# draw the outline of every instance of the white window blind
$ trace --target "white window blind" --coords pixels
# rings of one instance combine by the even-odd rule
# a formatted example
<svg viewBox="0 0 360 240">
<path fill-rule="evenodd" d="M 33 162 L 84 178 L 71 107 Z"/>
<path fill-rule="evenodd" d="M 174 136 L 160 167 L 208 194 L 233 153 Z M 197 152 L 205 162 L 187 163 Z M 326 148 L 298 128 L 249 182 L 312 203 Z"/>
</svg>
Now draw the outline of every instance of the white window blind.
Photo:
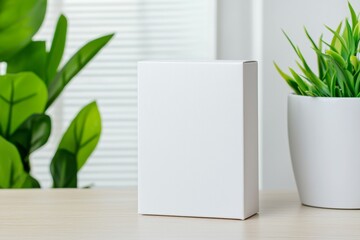
<svg viewBox="0 0 360 240">
<path fill-rule="evenodd" d="M 216 27 L 215 0 L 61 0 L 50 0 L 45 24 L 37 37 L 51 40 L 56 20 L 60 12 L 64 12 L 69 21 L 68 40 L 64 59 L 66 60 L 81 46 L 89 40 L 115 31 L 116 36 L 104 50 L 72 81 L 63 94 L 50 111 L 53 118 L 53 135 L 48 145 L 32 156 L 33 173 L 42 182 L 44 187 L 52 186 L 49 171 L 50 160 L 60 139 L 70 122 L 84 105 L 96 99 L 102 115 L 103 129 L 99 145 L 79 174 L 79 186 L 93 184 L 97 187 L 118 186 L 131 186 L 137 184 L 137 86 L 136 71 L 137 61 L 147 59 L 214 59 L 216 51 L 215 33 Z"/>
</svg>

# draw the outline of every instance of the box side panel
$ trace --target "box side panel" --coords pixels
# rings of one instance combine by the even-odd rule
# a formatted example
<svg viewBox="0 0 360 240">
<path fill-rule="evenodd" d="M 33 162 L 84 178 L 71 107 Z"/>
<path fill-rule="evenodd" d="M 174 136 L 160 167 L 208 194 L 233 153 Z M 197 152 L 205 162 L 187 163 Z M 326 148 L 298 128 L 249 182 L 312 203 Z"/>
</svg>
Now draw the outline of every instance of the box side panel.
<svg viewBox="0 0 360 240">
<path fill-rule="evenodd" d="M 142 103 L 141 94 L 142 89 L 143 75 L 144 72 L 143 67 L 144 63 L 140 62 L 138 62 L 137 67 L 137 90 L 138 102 L 137 100 L 138 108 L 138 125 L 137 123 L 138 131 L 138 137 L 137 135 L 138 143 L 138 213 L 142 213 L 142 208 L 141 204 L 143 200 L 143 195 L 142 197 L 143 192 L 141 188 L 142 186 L 142 176 L 141 172 L 142 166 L 140 159 L 142 159 L 140 155 L 141 153 L 141 139 L 139 133 L 139 127 L 141 123 L 140 121 L 141 119 L 140 114 L 143 107 L 140 103 Z"/>
<path fill-rule="evenodd" d="M 243 94 L 244 100 L 244 202 L 245 218 L 246 218 L 258 212 L 259 208 L 258 171 L 258 91 L 257 68 L 257 62 L 250 62 L 248 63 L 244 63 L 244 90 Z"/>
</svg>

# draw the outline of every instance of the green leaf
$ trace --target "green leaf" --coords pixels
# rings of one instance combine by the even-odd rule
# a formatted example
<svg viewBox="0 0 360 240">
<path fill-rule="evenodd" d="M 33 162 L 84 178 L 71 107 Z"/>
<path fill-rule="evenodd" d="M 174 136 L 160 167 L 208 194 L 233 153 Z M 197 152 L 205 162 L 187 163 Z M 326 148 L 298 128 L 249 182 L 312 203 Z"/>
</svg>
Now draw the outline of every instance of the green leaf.
<svg viewBox="0 0 360 240">
<path fill-rule="evenodd" d="M 335 34 L 334 35 L 331 42 L 331 47 L 335 49 L 331 49 L 339 53 L 341 53 L 341 44 L 339 40 Z M 337 35 L 339 35 L 342 27 L 342 23 L 341 21 L 336 30 Z M 331 31 L 333 31 L 332 29 Z"/>
<path fill-rule="evenodd" d="M 360 38 L 360 22 L 358 22 L 354 29 L 353 34 L 355 42 L 358 42 Z"/>
<path fill-rule="evenodd" d="M 350 58 L 350 62 L 354 68 L 355 72 L 358 68 L 358 60 L 356 56 L 351 56 Z"/>
<path fill-rule="evenodd" d="M 98 108 L 94 101 L 83 108 L 71 123 L 68 129 L 65 133 L 60 143 L 57 151 L 51 163 L 50 167 L 53 178 L 53 186 L 56 188 L 77 187 L 77 173 L 85 163 L 95 148 L 99 140 L 101 132 L 101 120 Z"/>
<path fill-rule="evenodd" d="M 283 33 L 292 47 L 294 51 L 298 54 L 297 49 L 297 48 L 294 43 L 293 43 L 291 39 L 283 29 L 282 31 Z"/>
<path fill-rule="evenodd" d="M 20 128 L 21 129 L 31 131 L 30 146 L 30 153 L 31 153 L 43 146 L 48 140 L 50 136 L 51 132 L 51 119 L 48 115 L 42 114 L 35 114 L 30 117 Z"/>
<path fill-rule="evenodd" d="M 328 96 L 329 96 L 330 93 L 327 86 L 326 85 L 311 69 L 307 63 L 304 57 L 299 48 L 297 48 L 297 52 L 300 59 L 303 65 L 303 68 L 300 63 L 297 62 L 297 64 L 302 71 L 311 83 L 312 82 L 315 86 L 323 95 Z M 317 50 L 315 49 L 315 51 L 319 51 Z"/>
<path fill-rule="evenodd" d="M 324 78 L 324 73 L 325 61 L 321 55 L 317 54 L 318 69 L 319 73 L 319 78 L 322 79 Z M 311 43 L 314 49 L 318 51 L 321 51 L 322 43 L 322 36 L 320 37 L 319 46 L 319 48 L 316 44 L 308 32 L 306 28 L 304 28 L 305 33 L 307 37 Z"/>
<path fill-rule="evenodd" d="M 345 69 L 345 73 L 347 77 L 349 84 L 351 92 L 351 93 L 355 95 L 355 82 L 354 77 L 350 71 L 346 70 Z M 351 96 L 353 96 L 352 94 Z"/>
<path fill-rule="evenodd" d="M 349 49 L 349 55 L 351 55 L 356 54 L 356 50 L 355 41 L 353 37 L 353 32 L 349 23 L 347 19 L 345 22 L 346 24 L 346 28 L 344 32 L 344 39 L 346 40 L 348 49 Z M 347 57 L 348 57 L 348 55 L 344 55 Z"/>
<path fill-rule="evenodd" d="M 358 74 L 356 78 L 355 85 L 355 94 L 359 94 L 360 92 L 360 74 Z"/>
<path fill-rule="evenodd" d="M 29 117 L 34 114 L 43 113 L 46 104 L 47 96 L 46 87 L 41 79 L 34 74 L 29 72 L 23 72 L 25 73 L 11 74 L 0 76 L 0 107 L 1 111 L 0 118 L 0 132 L 2 136 L 8 137 L 13 134 L 18 127 Z"/>
<path fill-rule="evenodd" d="M 330 92 L 325 83 L 320 80 L 311 70 L 307 70 L 306 68 L 302 67 L 300 63 L 297 62 L 297 64 L 298 66 L 307 78 L 314 86 L 317 90 L 318 91 L 324 96 L 329 96 L 330 94 Z"/>
<path fill-rule="evenodd" d="M 49 83 L 55 76 L 63 55 L 65 47 L 67 30 L 67 20 L 65 16 L 61 15 L 58 20 L 54 34 L 50 51 L 48 56 L 46 71 L 47 69 L 46 76 L 46 82 Z"/>
<path fill-rule="evenodd" d="M 7 73 L 31 72 L 35 73 L 38 77 L 45 81 L 45 65 L 47 53 L 46 52 L 46 45 L 45 41 L 32 41 L 23 49 L 13 57 L 7 61 Z"/>
<path fill-rule="evenodd" d="M 307 92 L 309 87 L 308 86 L 306 82 L 291 68 L 289 68 L 290 71 L 295 80 L 302 92 Z"/>
<path fill-rule="evenodd" d="M 327 77 L 327 75 L 325 73 L 328 68 L 326 59 L 321 55 L 316 52 L 317 56 L 317 59 L 319 75 L 320 79 L 323 79 Z M 323 48 L 323 35 L 321 35 L 319 39 L 319 44 L 318 42 L 319 47 L 318 48 L 319 52 L 321 52 Z"/>
<path fill-rule="evenodd" d="M 0 61 L 4 61 L 12 57 L 29 43 L 40 27 L 44 19 L 46 10 L 47 0 L 1 0 L 0 3 Z"/>
<path fill-rule="evenodd" d="M 343 93 L 337 85 L 335 88 L 336 96 L 339 97 L 343 97 Z"/>
<path fill-rule="evenodd" d="M 12 187 L 13 188 L 39 188 L 41 187 L 39 182 L 33 177 L 29 174 L 27 173 L 23 173 L 21 177 Z"/>
<path fill-rule="evenodd" d="M 336 70 L 337 77 L 340 88 L 341 91 L 342 89 L 342 96 L 347 97 L 352 97 L 355 91 L 355 86 L 353 85 L 353 81 L 350 81 L 352 80 L 348 78 L 349 76 L 343 68 L 341 68 L 335 60 L 332 60 L 334 64 L 334 66 Z"/>
<path fill-rule="evenodd" d="M 314 48 L 318 49 L 318 47 L 310 35 L 305 26 L 304 29 L 305 33 L 311 44 Z"/>
<path fill-rule="evenodd" d="M 332 74 L 334 75 L 331 77 L 330 85 L 329 88 L 330 86 L 331 97 L 336 97 L 336 88 L 335 90 L 336 84 L 336 74 Z"/>
<path fill-rule="evenodd" d="M 42 146 L 46 143 L 50 135 L 51 131 L 51 121 L 50 117 L 44 114 L 34 114 L 27 119 L 9 138 L 9 141 L 15 145 L 19 151 L 24 167 L 24 171 L 29 172 L 30 170 L 29 154 L 36 150 Z"/>
<path fill-rule="evenodd" d="M 75 75 L 79 73 L 82 68 L 85 67 L 90 60 L 110 41 L 114 34 L 110 34 L 91 41 L 85 45 L 77 52 L 70 59 L 65 65 L 60 72 L 56 75 L 54 81 L 53 79 L 48 87 L 49 94 L 48 98 L 47 109 L 51 105 L 60 94 L 65 87 Z"/>
<path fill-rule="evenodd" d="M 351 15 L 352 25 L 353 29 L 354 29 L 358 22 L 358 19 L 356 14 L 351 4 L 350 3 L 349 1 L 348 3 L 348 7 Z"/>
<path fill-rule="evenodd" d="M 334 51 L 334 52 L 341 53 L 341 47 L 340 45 L 340 50 L 337 49 L 330 44 L 323 40 L 322 39 L 322 44 L 323 42 L 326 46 L 330 47 L 328 48 Z"/>
<path fill-rule="evenodd" d="M 29 187 L 31 181 L 31 187 L 36 187 L 36 183 L 37 181 L 24 171 L 20 157 L 16 147 L 2 137 L 0 135 L 0 188 L 20 188 Z M 40 185 L 37 183 L 39 187 Z"/>
<path fill-rule="evenodd" d="M 76 158 L 74 154 L 68 151 L 63 149 L 58 149 L 52 161 L 50 166 L 50 170 L 53 178 L 53 187 L 56 188 L 76 188 L 77 186 L 77 165 Z"/>
<path fill-rule="evenodd" d="M 332 30 L 330 27 L 326 26 L 325 26 L 328 30 L 334 34 L 334 38 L 338 40 L 339 40 L 340 43 L 342 47 L 346 53 L 349 53 L 349 48 L 348 50 L 347 44 L 345 40 L 339 33 L 339 32 Z M 332 43 L 331 45 L 333 45 L 336 49 L 336 40 L 335 43 L 335 47 Z M 339 53 L 339 50 L 338 51 Z"/>
<path fill-rule="evenodd" d="M 304 95 L 300 92 L 298 84 L 291 78 L 293 77 L 291 77 L 282 71 L 278 65 L 274 62 L 274 65 L 278 72 L 282 77 L 294 91 L 297 95 Z"/>
<path fill-rule="evenodd" d="M 0 188 L 9 188 L 15 183 L 16 179 L 20 178 L 23 170 L 19 154 L 15 146 L 8 142 L 2 137 L 0 135 Z"/>
<path fill-rule="evenodd" d="M 25 175 L 27 176 L 26 179 L 21 187 L 22 188 L 41 188 L 40 183 L 34 178 L 29 174 Z"/>
<path fill-rule="evenodd" d="M 68 151 L 76 156 L 77 168 L 79 171 L 84 164 L 95 148 L 99 140 L 101 132 L 101 119 L 99 111 L 96 102 L 92 102 L 86 106 L 82 109 L 71 123 L 69 127 L 65 133 L 59 145 L 58 149 L 63 149 Z"/>
<path fill-rule="evenodd" d="M 343 69 L 347 68 L 347 64 L 345 60 L 337 53 L 331 50 L 327 50 L 326 53 L 326 54 L 330 56 L 338 63 L 340 67 L 345 68 Z"/>
</svg>

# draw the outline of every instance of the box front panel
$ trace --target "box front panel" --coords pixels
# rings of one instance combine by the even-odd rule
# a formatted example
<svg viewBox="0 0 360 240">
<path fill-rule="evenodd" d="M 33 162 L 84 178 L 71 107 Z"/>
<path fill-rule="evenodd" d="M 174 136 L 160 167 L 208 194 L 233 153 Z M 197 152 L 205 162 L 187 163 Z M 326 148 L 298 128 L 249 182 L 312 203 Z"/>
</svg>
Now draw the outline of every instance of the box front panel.
<svg viewBox="0 0 360 240">
<path fill-rule="evenodd" d="M 145 214 L 240 218 L 243 214 L 243 117 L 242 64 L 236 63 L 177 63 L 145 62 L 139 64 L 139 192 L 139 212 Z"/>
</svg>

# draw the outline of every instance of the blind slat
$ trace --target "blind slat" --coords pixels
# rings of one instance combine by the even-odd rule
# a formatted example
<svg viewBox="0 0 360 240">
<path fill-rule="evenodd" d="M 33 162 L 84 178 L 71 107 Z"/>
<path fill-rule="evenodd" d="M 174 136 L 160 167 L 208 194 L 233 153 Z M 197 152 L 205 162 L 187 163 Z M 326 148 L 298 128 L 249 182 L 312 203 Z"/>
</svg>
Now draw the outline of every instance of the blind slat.
<svg viewBox="0 0 360 240">
<path fill-rule="evenodd" d="M 53 132 L 48 144 L 32 156 L 33 174 L 42 182 L 42 186 L 48 187 L 52 185 L 49 169 L 49 164 L 63 133 L 73 118 L 84 105 L 95 99 L 98 103 L 102 117 L 102 134 L 99 145 L 79 174 L 79 186 L 94 184 L 98 187 L 132 186 L 137 184 L 137 82 L 136 71 L 137 61 L 147 59 L 215 59 L 215 0 L 60 0 L 49 0 L 45 24 L 36 38 L 41 39 L 51 40 L 58 15 L 63 11 L 69 20 L 69 26 L 67 42 L 67 48 L 64 55 L 64 59 L 69 59 L 71 55 L 89 40 L 114 31 L 117 35 L 100 53 L 71 83 L 66 89 L 62 96 L 51 109 L 51 114 L 53 121 Z"/>
</svg>

